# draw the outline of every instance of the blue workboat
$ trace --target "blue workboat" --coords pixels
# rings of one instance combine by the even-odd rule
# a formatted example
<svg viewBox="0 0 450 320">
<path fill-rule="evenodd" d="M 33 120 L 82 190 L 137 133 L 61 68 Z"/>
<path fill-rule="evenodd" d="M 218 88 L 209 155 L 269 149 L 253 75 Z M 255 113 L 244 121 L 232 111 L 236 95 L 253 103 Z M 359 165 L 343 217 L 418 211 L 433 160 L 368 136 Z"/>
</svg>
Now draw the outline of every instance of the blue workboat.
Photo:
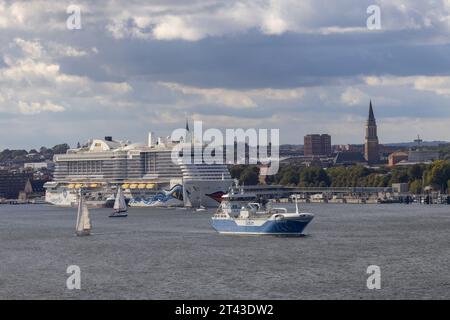
<svg viewBox="0 0 450 320">
<path fill-rule="evenodd" d="M 222 202 L 216 213 L 212 218 L 212 225 L 214 229 L 220 233 L 227 234 L 269 235 L 297 236 L 301 235 L 306 226 L 310 223 L 314 216 L 312 213 L 299 213 L 297 203 L 295 213 L 288 213 L 286 208 L 271 208 L 264 211 L 259 203 L 249 203 L 240 210 L 239 214 L 235 216 L 229 206 L 226 202 Z"/>
</svg>

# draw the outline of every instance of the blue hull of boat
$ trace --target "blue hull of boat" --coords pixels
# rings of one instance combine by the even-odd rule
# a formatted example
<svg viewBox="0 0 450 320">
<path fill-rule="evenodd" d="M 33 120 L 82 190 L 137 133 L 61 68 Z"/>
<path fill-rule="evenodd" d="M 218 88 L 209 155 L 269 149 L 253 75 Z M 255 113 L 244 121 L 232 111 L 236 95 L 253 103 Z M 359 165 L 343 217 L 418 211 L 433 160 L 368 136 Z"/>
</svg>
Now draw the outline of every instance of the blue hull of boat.
<svg viewBox="0 0 450 320">
<path fill-rule="evenodd" d="M 301 221 L 293 220 L 279 221 L 269 220 L 260 226 L 248 225 L 238 225 L 234 220 L 224 219 L 213 219 L 212 224 L 213 228 L 220 233 L 237 234 L 257 234 L 280 235 L 300 235 L 303 231 L 310 221 Z"/>
</svg>

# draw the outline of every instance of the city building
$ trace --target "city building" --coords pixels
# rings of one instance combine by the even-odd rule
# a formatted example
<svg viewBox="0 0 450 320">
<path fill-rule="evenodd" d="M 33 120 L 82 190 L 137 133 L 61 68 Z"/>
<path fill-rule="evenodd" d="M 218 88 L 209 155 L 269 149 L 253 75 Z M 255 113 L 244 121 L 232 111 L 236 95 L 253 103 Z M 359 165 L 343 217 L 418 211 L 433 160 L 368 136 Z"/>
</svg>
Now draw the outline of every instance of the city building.
<svg viewBox="0 0 450 320">
<path fill-rule="evenodd" d="M 376 120 L 374 114 L 372 105 L 372 101 L 370 101 L 369 114 L 368 119 L 366 123 L 366 130 L 365 141 L 364 156 L 369 165 L 378 163 L 380 161 L 379 148 L 379 143 L 377 133 L 377 127 Z"/>
<path fill-rule="evenodd" d="M 32 178 L 32 174 L 28 173 L 12 172 L 4 171 L 0 171 L 0 198 L 13 199 L 18 199 L 19 193 L 25 190 L 25 188 Z"/>
<path fill-rule="evenodd" d="M 394 166 L 399 163 L 399 162 L 408 160 L 408 153 L 404 152 L 394 152 L 388 156 L 388 163 L 390 167 Z"/>
<path fill-rule="evenodd" d="M 24 163 L 24 169 L 28 169 L 37 170 L 46 169 L 50 170 L 54 169 L 54 163 L 50 161 L 45 161 L 47 162 L 38 162 Z"/>
<path fill-rule="evenodd" d="M 345 145 L 337 145 L 333 146 L 333 151 L 334 153 L 341 152 L 348 152 L 346 151 L 354 152 L 358 152 L 363 153 L 364 151 L 364 145 L 354 145 L 349 144 Z"/>
<path fill-rule="evenodd" d="M 340 165 L 347 166 L 361 164 L 366 164 L 366 161 L 362 153 L 358 152 L 348 151 L 340 151 L 342 152 L 338 152 L 334 160 L 334 164 L 336 165 Z"/>
<path fill-rule="evenodd" d="M 408 193 L 409 189 L 409 187 L 408 183 L 396 183 L 392 184 L 392 190 L 393 192 L 398 194 L 399 193 Z"/>
<path fill-rule="evenodd" d="M 408 162 L 413 163 L 425 163 L 432 162 L 436 160 L 439 160 L 439 152 L 437 151 L 423 150 L 414 150 L 410 149 L 408 153 Z"/>
<path fill-rule="evenodd" d="M 331 144 L 331 136 L 327 134 L 309 134 L 304 137 L 304 156 L 327 156 L 332 153 Z"/>
</svg>

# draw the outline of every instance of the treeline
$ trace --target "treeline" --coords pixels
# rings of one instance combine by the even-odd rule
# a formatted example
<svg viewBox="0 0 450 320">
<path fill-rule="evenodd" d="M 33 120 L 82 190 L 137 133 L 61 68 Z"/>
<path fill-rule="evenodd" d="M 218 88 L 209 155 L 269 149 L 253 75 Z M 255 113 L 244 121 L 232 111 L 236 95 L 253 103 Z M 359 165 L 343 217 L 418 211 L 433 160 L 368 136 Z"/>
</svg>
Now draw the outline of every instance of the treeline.
<svg viewBox="0 0 450 320">
<path fill-rule="evenodd" d="M 58 144 L 51 148 L 42 147 L 38 150 L 34 149 L 28 150 L 15 150 L 5 149 L 0 152 L 0 163 L 21 163 L 33 161 L 37 161 L 52 160 L 54 154 L 64 154 L 70 148 L 68 144 L 64 143 L 65 144 Z"/>
<path fill-rule="evenodd" d="M 239 180 L 239 184 L 242 185 L 257 185 L 259 181 L 259 171 L 260 171 L 258 166 L 250 165 L 247 166 L 243 165 L 234 165 L 229 168 L 230 174 L 233 179 L 235 179 Z"/>
<path fill-rule="evenodd" d="M 423 188 L 427 186 L 432 186 L 434 190 L 440 190 L 446 193 L 450 188 L 450 160 L 440 160 L 428 165 L 420 164 L 404 167 L 396 167 L 392 169 L 385 167 L 377 169 L 368 168 L 360 165 L 348 167 L 333 167 L 325 169 L 318 167 L 308 167 L 288 165 L 282 165 L 276 175 L 266 177 L 266 183 L 288 186 L 303 187 L 389 187 L 394 183 L 408 183 L 410 192 L 417 194 L 424 192 Z M 241 184 L 250 185 L 257 184 L 259 172 L 257 166 L 233 166 L 230 170 L 232 177 L 238 179 Z"/>
</svg>

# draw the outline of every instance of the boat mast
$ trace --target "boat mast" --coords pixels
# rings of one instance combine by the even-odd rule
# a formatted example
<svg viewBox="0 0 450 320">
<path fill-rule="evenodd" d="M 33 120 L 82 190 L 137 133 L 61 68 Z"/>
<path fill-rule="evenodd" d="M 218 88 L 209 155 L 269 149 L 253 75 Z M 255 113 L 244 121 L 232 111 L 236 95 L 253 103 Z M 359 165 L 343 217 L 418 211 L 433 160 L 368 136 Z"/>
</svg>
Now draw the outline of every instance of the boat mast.
<svg viewBox="0 0 450 320">
<path fill-rule="evenodd" d="M 82 210 L 82 197 L 81 188 L 78 193 L 79 200 L 78 201 L 78 208 L 76 224 L 76 230 L 78 230 L 78 228 L 80 220 L 80 214 Z"/>
</svg>

